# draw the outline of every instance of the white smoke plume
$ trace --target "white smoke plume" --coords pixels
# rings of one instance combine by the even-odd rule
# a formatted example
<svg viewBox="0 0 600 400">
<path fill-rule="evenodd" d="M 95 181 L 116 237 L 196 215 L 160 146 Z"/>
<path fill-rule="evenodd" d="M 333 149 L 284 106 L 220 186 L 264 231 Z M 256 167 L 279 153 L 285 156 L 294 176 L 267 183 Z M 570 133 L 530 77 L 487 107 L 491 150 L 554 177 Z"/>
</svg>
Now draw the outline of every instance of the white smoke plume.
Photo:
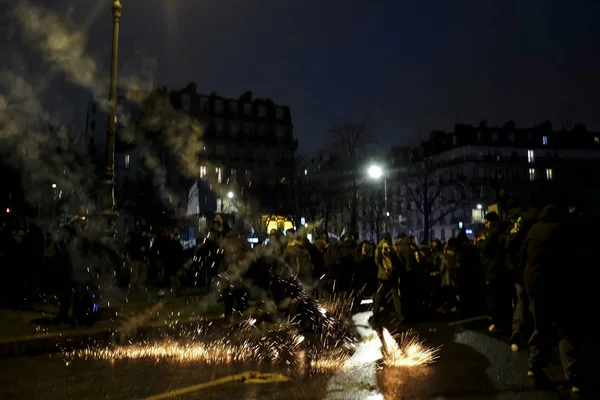
<svg viewBox="0 0 600 400">
<path fill-rule="evenodd" d="M 108 67 L 98 62 L 86 49 L 87 37 L 85 30 L 66 15 L 58 15 L 45 8 L 25 0 L 14 3 L 11 15 L 11 23 L 26 45 L 40 56 L 48 73 L 37 77 L 19 73 L 26 61 L 22 60 L 12 69 L 2 71 L 0 78 L 0 143 L 9 164 L 21 171 L 27 199 L 32 205 L 40 202 L 55 203 L 56 193 L 43 193 L 37 188 L 55 183 L 63 196 L 84 209 L 92 211 L 97 203 L 97 167 L 90 158 L 87 138 L 53 121 L 53 115 L 46 110 L 39 99 L 45 95 L 44 91 L 52 79 L 59 77 L 89 92 L 102 110 L 107 110 Z M 168 99 L 168 94 L 154 90 L 153 72 L 156 68 L 156 62 L 140 58 L 139 65 L 122 68 L 119 72 L 119 86 L 143 95 L 137 98 L 131 98 L 142 112 L 138 115 L 119 114 L 119 139 L 135 147 L 158 193 L 166 205 L 176 202 L 178 192 L 169 186 L 169 172 L 164 161 L 165 151 L 174 161 L 174 166 L 186 178 L 197 179 L 202 164 L 209 170 L 214 169 L 206 160 L 200 161 L 204 145 L 199 121 L 173 108 Z M 228 256 L 228 267 L 221 279 L 231 282 L 239 281 L 258 257 L 275 259 L 282 270 L 289 268 L 280 259 L 282 250 L 276 243 L 252 252 L 235 250 L 225 241 L 225 251 Z M 254 223 L 259 219 L 255 204 L 236 199 L 235 204 L 238 216 Z M 264 310 L 270 313 L 275 306 L 265 293 L 254 287 L 249 287 L 254 297 L 264 296 Z M 217 184 L 210 175 L 206 177 L 221 197 L 225 197 L 229 188 Z M 206 307 L 219 300 L 216 289 L 207 296 Z M 116 206 L 121 215 L 124 211 Z"/>
</svg>

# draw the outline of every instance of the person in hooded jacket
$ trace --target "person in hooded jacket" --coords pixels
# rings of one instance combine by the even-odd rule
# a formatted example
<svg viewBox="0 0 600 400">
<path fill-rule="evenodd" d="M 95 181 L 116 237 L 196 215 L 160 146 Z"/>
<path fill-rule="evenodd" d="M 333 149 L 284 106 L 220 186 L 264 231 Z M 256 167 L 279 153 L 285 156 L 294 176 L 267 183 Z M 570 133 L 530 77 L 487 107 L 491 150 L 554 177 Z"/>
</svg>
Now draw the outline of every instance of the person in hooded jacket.
<svg viewBox="0 0 600 400">
<path fill-rule="evenodd" d="M 377 275 L 378 283 L 378 288 L 373 301 L 373 316 L 371 321 L 375 321 L 380 317 L 381 311 L 380 307 L 382 298 L 386 295 L 391 294 L 393 301 L 396 317 L 399 323 L 404 321 L 404 316 L 402 311 L 402 307 L 399 290 L 400 262 L 395 251 L 392 246 L 391 236 L 388 234 L 384 234 L 377 247 L 375 253 L 375 263 L 378 269 Z"/>
<path fill-rule="evenodd" d="M 525 264 L 524 277 L 525 289 L 529 296 L 530 305 L 534 320 L 534 331 L 529 342 L 530 351 L 528 376 L 533 378 L 536 386 L 544 388 L 554 386 L 543 370 L 548 366 L 552 357 L 552 345 L 557 335 L 559 336 L 559 350 L 565 376 L 574 393 L 580 392 L 583 384 L 583 370 L 580 329 L 581 320 L 574 311 L 579 305 L 573 300 L 578 298 L 575 292 L 580 285 L 579 277 L 564 269 L 571 262 L 569 249 L 576 248 L 564 222 L 564 217 L 556 206 L 550 205 L 542 209 L 538 216 L 538 222 L 531 227 L 525 240 L 523 258 Z"/>
</svg>

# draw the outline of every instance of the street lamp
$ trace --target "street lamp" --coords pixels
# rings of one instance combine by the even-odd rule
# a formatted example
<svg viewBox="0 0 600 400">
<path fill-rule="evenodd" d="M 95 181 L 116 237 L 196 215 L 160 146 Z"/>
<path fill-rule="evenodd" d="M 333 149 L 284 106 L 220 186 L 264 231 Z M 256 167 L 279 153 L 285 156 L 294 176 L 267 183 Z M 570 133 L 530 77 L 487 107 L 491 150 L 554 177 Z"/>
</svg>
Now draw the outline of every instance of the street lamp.
<svg viewBox="0 0 600 400">
<path fill-rule="evenodd" d="M 368 169 L 368 173 L 371 178 L 375 180 L 378 180 L 383 177 L 383 170 L 380 166 L 376 165 L 371 165 Z M 386 215 L 386 217 L 390 217 L 389 216 L 389 213 L 387 205 L 387 180 L 384 176 L 383 183 L 384 181 L 384 207 Z M 385 227 L 387 231 L 387 218 L 386 218 Z"/>
<path fill-rule="evenodd" d="M 234 193 L 230 191 L 227 193 L 227 197 L 230 199 L 233 199 L 234 195 Z"/>
<path fill-rule="evenodd" d="M 108 111 L 106 135 L 106 147 L 104 175 L 101 184 L 103 189 L 102 194 L 102 213 L 107 223 L 107 233 L 109 237 L 114 237 L 114 226 L 117 216 L 114 195 L 114 168 L 115 148 L 116 122 L 117 82 L 118 53 L 119 37 L 119 26 L 122 13 L 122 6 L 120 0 L 114 0 L 112 4 L 113 28 L 110 82 L 109 86 Z"/>
<path fill-rule="evenodd" d="M 373 165 L 369 167 L 368 172 L 369 176 L 374 179 L 380 179 L 383 174 L 382 168 L 376 165 Z"/>
<path fill-rule="evenodd" d="M 483 210 L 483 208 L 482 204 L 477 204 L 476 206 L 477 208 L 480 212 L 480 218 L 482 222 L 484 218 Z"/>
</svg>

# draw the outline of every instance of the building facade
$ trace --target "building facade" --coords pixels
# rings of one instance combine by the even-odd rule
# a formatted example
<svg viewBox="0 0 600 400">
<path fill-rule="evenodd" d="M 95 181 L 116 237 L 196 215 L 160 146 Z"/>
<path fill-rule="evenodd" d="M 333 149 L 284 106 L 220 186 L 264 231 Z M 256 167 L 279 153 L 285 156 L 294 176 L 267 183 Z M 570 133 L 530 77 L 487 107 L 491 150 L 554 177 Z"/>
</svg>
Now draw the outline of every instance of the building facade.
<svg viewBox="0 0 600 400">
<path fill-rule="evenodd" d="M 189 201 L 188 216 L 201 218 L 215 213 L 236 214 L 236 227 L 262 235 L 273 225 L 272 221 L 283 221 L 282 226 L 295 225 L 292 187 L 295 177 L 295 153 L 299 143 L 294 137 L 293 125 L 289 106 L 275 104 L 272 100 L 256 98 L 249 90 L 236 99 L 222 97 L 215 93 L 203 94 L 198 92 L 195 84 L 191 83 L 184 88 L 167 94 L 174 108 L 195 118 L 201 123 L 203 149 L 199 163 L 197 182 L 193 182 Z"/>
<path fill-rule="evenodd" d="M 176 197 L 181 200 L 174 208 L 184 207 L 184 214 L 188 220 L 212 218 L 215 213 L 246 215 L 237 221 L 236 226 L 243 219 L 257 221 L 241 225 L 256 225 L 250 229 L 265 230 L 259 227 L 265 220 L 284 218 L 290 220 L 293 213 L 290 192 L 290 186 L 295 176 L 295 152 L 299 143 L 294 137 L 292 120 L 289 107 L 275 104 L 272 100 L 255 98 L 251 92 L 245 92 L 237 99 L 221 97 L 215 93 L 205 94 L 199 93 L 195 84 L 190 82 L 184 89 L 168 91 L 165 87 L 142 93 L 122 90 L 118 90 L 117 123 L 117 137 L 115 149 L 115 177 L 117 189 L 143 179 L 146 175 L 142 155 L 134 144 L 127 144 L 121 137 L 125 127 L 137 123 L 148 111 L 143 103 L 152 96 L 165 99 L 175 111 L 184 114 L 200 125 L 202 149 L 195 177 L 177 170 L 176 154 L 162 157 L 162 165 L 167 171 L 167 185 L 176 192 Z M 88 106 L 86 122 L 86 134 L 95 141 L 99 163 L 103 162 L 107 114 L 95 101 Z"/>
<path fill-rule="evenodd" d="M 514 209 L 538 206 L 551 202 L 581 207 L 592 213 L 596 212 L 595 204 L 600 200 L 600 133 L 588 132 L 584 126 L 576 126 L 572 129 L 553 130 L 549 122 L 529 128 L 518 128 L 510 122 L 501 127 L 489 127 L 484 123 L 477 126 L 457 124 L 453 132 L 433 132 L 428 139 L 416 148 L 398 148 L 390 155 L 390 162 L 395 178 L 391 185 L 392 208 L 403 219 L 406 230 L 420 239 L 433 237 L 445 240 L 457 234 L 462 227 L 475 234 L 482 228 L 483 217 L 489 209 L 496 209 L 506 217 Z M 428 228 L 429 236 L 423 233 Z"/>
</svg>

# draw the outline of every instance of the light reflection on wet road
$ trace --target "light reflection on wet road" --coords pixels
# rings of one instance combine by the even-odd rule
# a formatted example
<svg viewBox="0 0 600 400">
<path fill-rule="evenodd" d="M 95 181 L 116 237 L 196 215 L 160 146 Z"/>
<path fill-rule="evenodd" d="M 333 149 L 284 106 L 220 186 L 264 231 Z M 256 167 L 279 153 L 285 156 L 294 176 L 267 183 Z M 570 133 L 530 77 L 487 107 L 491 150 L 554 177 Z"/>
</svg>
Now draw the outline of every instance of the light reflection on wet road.
<svg viewBox="0 0 600 400">
<path fill-rule="evenodd" d="M 252 370 L 282 374 L 291 378 L 289 382 L 255 384 L 231 381 L 189 392 L 173 398 L 184 399 L 325 399 L 390 399 L 413 398 L 417 399 L 478 398 L 503 399 L 548 399 L 559 398 L 557 394 L 534 391 L 526 377 L 526 353 L 512 353 L 507 344 L 478 331 L 466 330 L 458 326 L 449 327 L 441 324 L 419 327 L 417 331 L 433 345 L 443 345 L 439 361 L 432 366 L 413 368 L 396 368 L 382 367 L 377 363 L 381 356 L 380 343 L 366 322 L 369 314 L 364 313 L 354 316 L 362 339 L 355 354 L 335 376 L 320 375 L 305 377 L 282 366 L 237 364 L 227 365 L 207 365 L 200 363 L 171 363 L 167 361 L 141 360 L 130 361 L 74 360 L 68 367 L 59 355 L 0 360 L 0 399 L 141 399 L 192 386 Z M 560 369 L 555 366 L 552 369 L 555 376 Z"/>
</svg>

